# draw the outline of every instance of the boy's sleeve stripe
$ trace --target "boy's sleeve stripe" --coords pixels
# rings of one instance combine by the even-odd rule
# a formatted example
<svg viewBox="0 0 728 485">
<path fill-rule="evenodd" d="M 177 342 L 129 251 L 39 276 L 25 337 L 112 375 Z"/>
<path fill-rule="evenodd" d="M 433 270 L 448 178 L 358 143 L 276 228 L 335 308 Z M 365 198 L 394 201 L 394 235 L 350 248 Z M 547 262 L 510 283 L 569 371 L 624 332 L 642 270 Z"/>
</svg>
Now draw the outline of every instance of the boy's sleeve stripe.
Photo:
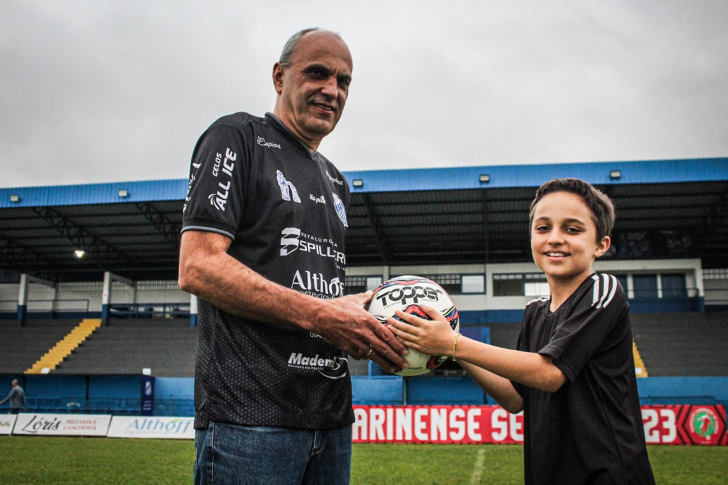
<svg viewBox="0 0 728 485">
<path fill-rule="evenodd" d="M 599 300 L 599 276 L 595 274 L 591 277 L 595 282 L 593 288 L 593 297 L 592 306 L 594 306 Z"/>
<path fill-rule="evenodd" d="M 617 286 L 618 286 L 616 277 L 612 275 L 610 275 L 611 282 L 612 284 L 612 288 L 606 301 L 603 306 L 605 309 L 607 306 L 612 300 L 616 292 L 616 290 Z"/>
<path fill-rule="evenodd" d="M 603 274 L 601 275 L 603 282 L 603 288 L 601 292 L 601 297 L 597 308 L 602 308 L 607 297 L 608 297 L 610 289 L 610 283 L 611 281 L 608 274 Z"/>
</svg>

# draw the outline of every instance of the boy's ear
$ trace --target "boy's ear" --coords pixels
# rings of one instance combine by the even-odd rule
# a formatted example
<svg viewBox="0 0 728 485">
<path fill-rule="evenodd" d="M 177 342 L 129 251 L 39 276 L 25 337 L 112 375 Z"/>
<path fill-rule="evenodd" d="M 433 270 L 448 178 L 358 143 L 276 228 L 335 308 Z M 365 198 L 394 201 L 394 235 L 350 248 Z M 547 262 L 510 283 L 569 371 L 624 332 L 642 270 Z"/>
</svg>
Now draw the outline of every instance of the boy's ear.
<svg viewBox="0 0 728 485">
<path fill-rule="evenodd" d="M 611 244 L 611 238 L 608 236 L 604 236 L 597 246 L 594 254 L 595 258 L 601 257 L 610 248 Z"/>
</svg>

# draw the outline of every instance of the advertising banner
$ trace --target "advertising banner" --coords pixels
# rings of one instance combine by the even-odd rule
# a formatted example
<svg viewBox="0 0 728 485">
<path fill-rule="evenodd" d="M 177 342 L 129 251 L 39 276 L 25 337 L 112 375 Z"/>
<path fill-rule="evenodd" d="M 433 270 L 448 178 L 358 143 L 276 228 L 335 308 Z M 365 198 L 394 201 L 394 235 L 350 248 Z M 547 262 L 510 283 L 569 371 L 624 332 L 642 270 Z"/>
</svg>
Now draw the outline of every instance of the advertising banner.
<svg viewBox="0 0 728 485">
<path fill-rule="evenodd" d="M 654 405 L 642 407 L 642 415 L 647 444 L 694 445 L 728 445 L 728 435 L 726 431 L 726 412 L 724 406 L 708 405 Z"/>
<path fill-rule="evenodd" d="M 154 397 L 155 377 L 148 375 L 142 375 L 141 382 L 141 414 L 144 416 L 150 416 L 153 414 L 154 402 Z"/>
<path fill-rule="evenodd" d="M 12 434 L 17 435 L 43 435 L 66 436 L 106 436 L 111 418 L 110 415 L 59 414 L 20 413 L 17 418 Z"/>
<path fill-rule="evenodd" d="M 352 439 L 354 443 L 456 443 L 461 444 L 484 443 L 495 443 L 510 444 L 523 442 L 523 416 L 510 414 L 499 406 L 354 406 L 356 420 L 353 426 Z M 728 435 L 726 431 L 726 412 L 724 406 L 666 405 L 662 406 L 642 406 L 642 416 L 647 444 L 692 445 L 728 445 Z"/>
<path fill-rule="evenodd" d="M 143 438 L 166 439 L 194 439 L 195 435 L 194 425 L 194 418 L 188 417 L 130 417 L 114 416 L 108 431 L 108 437 L 117 438 Z"/>
<path fill-rule="evenodd" d="M 9 414 L 4 415 L 0 415 L 0 435 L 10 435 L 12 431 L 14 425 L 16 421 L 17 415 Z"/>
</svg>

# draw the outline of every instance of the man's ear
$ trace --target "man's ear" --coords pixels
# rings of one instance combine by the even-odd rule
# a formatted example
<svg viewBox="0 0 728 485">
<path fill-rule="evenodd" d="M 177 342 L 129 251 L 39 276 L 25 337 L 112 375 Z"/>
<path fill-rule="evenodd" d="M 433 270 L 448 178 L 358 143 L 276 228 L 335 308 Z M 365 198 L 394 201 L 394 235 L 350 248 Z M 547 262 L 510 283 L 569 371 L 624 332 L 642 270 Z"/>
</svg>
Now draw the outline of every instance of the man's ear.
<svg viewBox="0 0 728 485">
<path fill-rule="evenodd" d="M 280 62 L 276 62 L 273 67 L 272 79 L 273 79 L 275 89 L 278 94 L 282 93 L 283 83 L 283 67 Z"/>
<path fill-rule="evenodd" d="M 605 253 L 607 252 L 611 245 L 611 239 L 609 236 L 605 236 L 598 244 L 594 254 L 596 259 L 600 257 Z"/>
</svg>

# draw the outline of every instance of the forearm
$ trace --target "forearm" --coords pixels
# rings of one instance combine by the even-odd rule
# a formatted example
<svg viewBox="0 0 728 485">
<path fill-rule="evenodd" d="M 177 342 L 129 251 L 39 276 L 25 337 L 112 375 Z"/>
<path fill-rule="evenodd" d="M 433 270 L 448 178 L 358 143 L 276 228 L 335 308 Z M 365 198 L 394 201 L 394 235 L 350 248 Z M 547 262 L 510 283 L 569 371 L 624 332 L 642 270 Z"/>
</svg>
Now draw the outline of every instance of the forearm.
<svg viewBox="0 0 728 485">
<path fill-rule="evenodd" d="M 459 360 L 458 362 L 466 371 L 474 381 L 500 405 L 508 411 L 515 414 L 523 410 L 523 399 L 517 392 L 510 381 L 493 373 L 469 363 Z"/>
<path fill-rule="evenodd" d="M 240 316 L 268 322 L 275 322 L 296 325 L 310 331 L 314 325 L 313 318 L 321 308 L 322 301 L 284 287 L 268 280 L 225 253 L 219 253 L 201 258 L 181 258 L 180 277 L 180 285 L 184 290 L 208 301 L 224 311 Z M 185 260 L 185 268 L 181 267 Z"/>
<path fill-rule="evenodd" d="M 533 388 L 548 392 L 555 392 L 565 383 L 566 377 L 552 362 L 551 358 L 534 353 L 506 349 L 486 344 L 461 336 L 457 344 L 456 356 L 458 361 L 468 362 L 499 376 L 506 379 L 521 383 Z"/>
</svg>

